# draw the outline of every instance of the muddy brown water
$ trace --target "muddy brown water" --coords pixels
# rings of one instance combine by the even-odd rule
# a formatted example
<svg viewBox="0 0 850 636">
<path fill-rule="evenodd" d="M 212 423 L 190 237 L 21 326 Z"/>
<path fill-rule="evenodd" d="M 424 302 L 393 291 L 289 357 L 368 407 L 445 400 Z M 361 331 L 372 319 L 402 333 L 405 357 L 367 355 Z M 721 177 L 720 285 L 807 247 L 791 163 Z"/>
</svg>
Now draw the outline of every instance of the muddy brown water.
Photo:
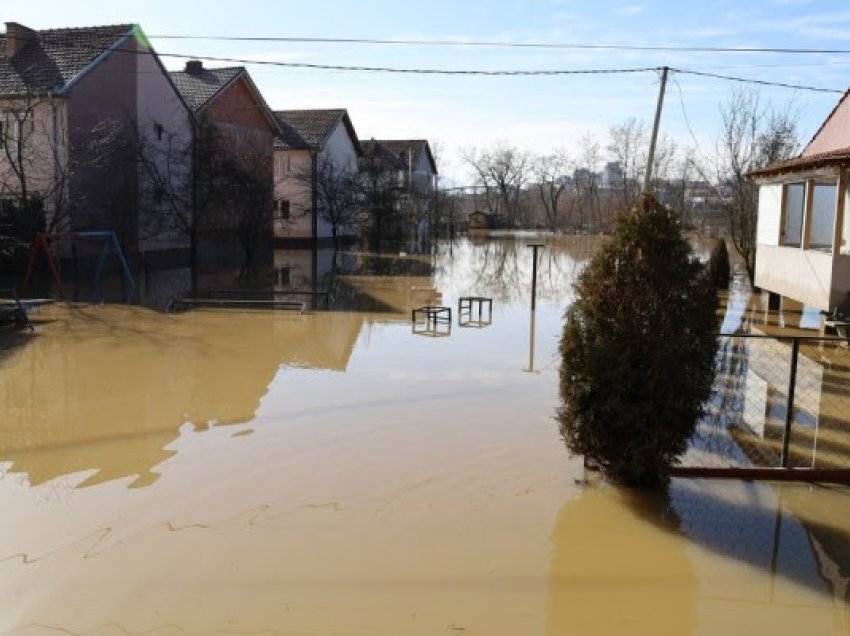
<svg viewBox="0 0 850 636">
<path fill-rule="evenodd" d="M 347 273 L 347 285 L 372 298 L 381 311 L 321 311 L 296 314 L 202 310 L 173 315 L 119 306 L 56 306 L 39 314 L 38 334 L 0 360 L 0 634 L 274 634 L 287 635 L 512 634 L 850 634 L 850 491 L 837 487 L 675 480 L 666 494 L 652 495 L 586 482 L 581 460 L 569 457 L 557 432 L 557 339 L 572 280 L 592 249 L 578 239 L 548 250 L 542 259 L 534 362 L 530 365 L 528 295 L 532 252 L 520 240 L 442 245 L 429 276 Z M 424 337 L 411 332 L 409 310 L 427 296 L 455 308 L 450 336 Z M 491 326 L 460 328 L 455 299 L 465 293 L 494 298 Z"/>
</svg>

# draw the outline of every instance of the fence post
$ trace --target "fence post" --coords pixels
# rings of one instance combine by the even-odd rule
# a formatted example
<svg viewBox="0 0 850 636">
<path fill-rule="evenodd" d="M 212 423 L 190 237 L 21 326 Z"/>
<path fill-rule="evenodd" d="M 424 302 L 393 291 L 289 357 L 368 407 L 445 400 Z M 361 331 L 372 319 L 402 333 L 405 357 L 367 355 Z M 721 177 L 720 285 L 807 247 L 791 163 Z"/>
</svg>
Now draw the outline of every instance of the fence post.
<svg viewBox="0 0 850 636">
<path fill-rule="evenodd" d="M 781 461 L 781 466 L 787 469 L 789 460 L 789 451 L 794 404 L 800 339 L 797 337 L 792 338 L 792 349 L 790 370 L 786 409 L 786 418 Z"/>
</svg>

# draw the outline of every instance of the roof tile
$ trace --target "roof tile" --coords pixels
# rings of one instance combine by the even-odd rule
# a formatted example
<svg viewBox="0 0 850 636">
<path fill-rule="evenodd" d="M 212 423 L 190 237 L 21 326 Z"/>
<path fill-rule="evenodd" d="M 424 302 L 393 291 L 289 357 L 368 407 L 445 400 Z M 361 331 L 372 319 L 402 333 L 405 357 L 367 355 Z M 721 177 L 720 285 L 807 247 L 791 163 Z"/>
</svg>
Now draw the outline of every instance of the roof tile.
<svg viewBox="0 0 850 636">
<path fill-rule="evenodd" d="M 9 60 L 1 53 L 5 48 L 5 34 L 0 35 L 0 96 L 16 96 L 28 94 L 41 94 L 62 89 L 93 62 L 99 55 L 112 46 L 122 37 L 132 32 L 136 26 L 130 24 L 58 29 L 35 31 L 35 39 L 27 44 Z"/>
<path fill-rule="evenodd" d="M 245 67 L 226 67 L 222 68 L 203 68 L 196 72 L 181 71 L 169 72 L 175 86 L 192 111 L 196 113 L 200 110 L 216 95 L 236 78 L 245 71 Z"/>
</svg>

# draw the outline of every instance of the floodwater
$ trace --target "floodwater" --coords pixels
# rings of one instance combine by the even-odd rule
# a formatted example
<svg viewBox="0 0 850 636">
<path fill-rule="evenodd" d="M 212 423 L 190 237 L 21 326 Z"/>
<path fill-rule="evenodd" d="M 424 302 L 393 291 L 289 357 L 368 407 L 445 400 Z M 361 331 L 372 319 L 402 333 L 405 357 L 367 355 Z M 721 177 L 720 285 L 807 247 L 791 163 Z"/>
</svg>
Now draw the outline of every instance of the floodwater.
<svg viewBox="0 0 850 636">
<path fill-rule="evenodd" d="M 529 312 L 532 240 L 442 244 L 433 256 L 345 256 L 346 269 L 334 273 L 326 309 L 306 313 L 196 310 L 174 315 L 121 306 L 55 306 L 39 314 L 38 334 L 0 356 L 0 633 L 116 635 L 273 634 L 292 636 L 592 634 L 850 634 L 850 490 L 833 487 L 675 479 L 667 493 L 652 495 L 586 482 L 581 460 L 568 455 L 553 417 L 557 402 L 557 340 L 572 281 L 594 248 L 585 236 L 548 247 L 541 256 L 538 304 L 533 326 Z M 453 307 L 452 322 L 424 330 L 411 328 L 410 309 L 428 303 Z M 458 317 L 456 299 L 466 294 L 493 298 L 492 315 Z M 318 286 L 316 256 L 310 263 L 312 282 L 299 279 L 299 254 L 281 254 L 289 284 Z"/>
</svg>

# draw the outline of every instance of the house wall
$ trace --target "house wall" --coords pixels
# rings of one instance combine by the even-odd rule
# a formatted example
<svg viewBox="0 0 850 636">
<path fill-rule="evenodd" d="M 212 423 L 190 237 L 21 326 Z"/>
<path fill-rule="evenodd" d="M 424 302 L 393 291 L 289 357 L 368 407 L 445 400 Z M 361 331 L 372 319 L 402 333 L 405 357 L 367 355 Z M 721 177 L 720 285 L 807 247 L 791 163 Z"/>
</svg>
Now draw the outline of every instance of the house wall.
<svg viewBox="0 0 850 636">
<path fill-rule="evenodd" d="M 274 154 L 278 166 L 281 159 L 288 155 L 290 159 L 290 170 L 288 174 L 282 172 L 275 175 L 275 200 L 290 200 L 290 218 L 286 220 L 275 220 L 275 237 L 286 239 L 311 239 L 313 231 L 312 226 L 312 198 L 309 177 L 311 173 L 311 153 L 306 150 L 289 150 L 285 151 L 277 150 Z"/>
<path fill-rule="evenodd" d="M 310 151 L 275 151 L 276 161 L 288 153 L 291 158 L 291 174 L 280 174 L 276 176 L 275 196 L 276 200 L 289 200 L 291 205 L 291 217 L 288 222 L 275 222 L 275 236 L 284 239 L 319 240 L 332 238 L 332 226 L 319 215 L 317 222 L 317 234 L 313 237 L 312 193 L 309 181 L 305 176 L 311 174 L 312 167 Z M 338 169 L 354 172 L 357 167 L 357 157 L 354 145 L 343 122 L 339 121 L 329 136 L 317 157 L 318 163 L 328 159 L 334 162 Z M 352 226 L 341 233 L 342 236 L 353 236 L 356 232 L 356 227 Z"/>
<path fill-rule="evenodd" d="M 843 306 L 850 301 L 849 293 L 850 295 L 850 255 L 844 254 L 833 256 L 832 289 L 830 304 L 831 308 Z"/>
<path fill-rule="evenodd" d="M 834 256 L 828 253 L 791 247 L 775 246 L 760 244 L 757 250 L 755 278 L 754 284 L 769 291 L 791 298 L 825 311 L 829 310 L 833 294 L 831 287 L 833 283 Z"/>
<path fill-rule="evenodd" d="M 45 198 L 45 208 L 49 215 L 67 200 L 67 185 L 61 185 L 67 173 L 67 116 L 66 101 L 58 96 L 26 99 L 0 99 L 0 117 L 4 113 L 21 116 L 30 111 L 32 124 L 31 130 L 25 135 L 20 158 L 17 157 L 17 148 L 9 147 L 15 164 L 23 164 L 26 168 L 24 173 L 29 192 Z M 0 150 L 0 198 L 7 196 L 21 196 L 21 180 L 14 172 L 5 150 Z M 51 220 L 48 216 L 48 226 Z"/>
<path fill-rule="evenodd" d="M 801 154 L 807 156 L 848 147 L 850 143 L 850 101 L 845 96 L 812 141 L 808 144 Z"/>
<path fill-rule="evenodd" d="M 782 200 L 783 184 L 767 184 L 759 187 L 757 235 L 757 244 L 762 245 L 779 246 L 781 232 Z"/>
<path fill-rule="evenodd" d="M 434 174 L 431 168 L 430 161 L 428 160 L 427 153 L 423 150 L 416 159 L 413 168 L 413 173 L 411 176 L 411 184 L 421 191 L 426 192 L 430 192 L 433 188 L 433 178 Z"/>
<path fill-rule="evenodd" d="M 214 101 L 205 108 L 201 115 L 205 120 L 214 126 L 231 157 L 243 170 L 253 174 L 259 179 L 268 183 L 269 195 L 273 195 L 274 187 L 273 166 L 274 152 L 273 143 L 275 130 L 272 123 L 266 118 L 252 91 L 244 78 L 240 78 L 216 97 Z M 229 210 L 221 210 L 213 214 L 222 220 L 222 229 L 229 229 L 234 223 Z"/>
<path fill-rule="evenodd" d="M 354 144 L 344 123 L 340 120 L 333 130 L 319 156 L 319 161 L 327 159 L 333 162 L 338 171 L 346 171 L 353 174 L 357 169 L 357 156 Z M 317 238 L 332 238 L 332 225 L 319 216 Z M 356 232 L 356 223 L 349 228 L 340 228 L 340 236 L 354 236 Z M 318 201 L 321 211 L 322 202 Z"/>
<path fill-rule="evenodd" d="M 138 233 L 138 183 L 135 163 L 128 161 L 99 161 L 91 166 L 92 144 L 95 138 L 106 138 L 97 131 L 104 131 L 106 126 L 115 130 L 119 127 L 133 126 L 137 118 L 138 91 L 137 72 L 140 54 L 116 51 L 107 55 L 66 90 L 68 101 L 68 139 L 72 161 L 82 160 L 82 166 L 74 170 L 69 190 L 73 211 L 70 225 L 73 230 L 91 229 L 115 231 L 125 247 L 135 246 Z M 94 152 L 98 155 L 104 155 L 115 148 L 121 136 L 117 141 L 108 141 Z M 122 49 L 138 50 L 138 43 L 133 39 L 119 42 Z"/>
<path fill-rule="evenodd" d="M 146 161 L 153 162 L 161 174 L 170 174 L 176 187 L 182 189 L 181 200 L 191 201 L 192 173 L 191 154 L 192 134 L 192 122 L 191 115 L 164 71 L 152 54 L 138 56 L 138 72 L 136 78 L 136 96 L 137 128 L 140 141 L 145 151 Z M 147 177 L 145 167 L 139 165 L 140 194 L 142 203 L 140 211 L 140 252 L 166 249 L 187 248 L 189 243 L 188 236 L 177 227 L 169 215 L 175 213 L 166 202 L 157 203 L 153 185 Z M 161 140 L 157 138 L 157 125 L 162 126 Z M 189 216 L 191 209 L 183 209 L 178 213 Z"/>
</svg>

